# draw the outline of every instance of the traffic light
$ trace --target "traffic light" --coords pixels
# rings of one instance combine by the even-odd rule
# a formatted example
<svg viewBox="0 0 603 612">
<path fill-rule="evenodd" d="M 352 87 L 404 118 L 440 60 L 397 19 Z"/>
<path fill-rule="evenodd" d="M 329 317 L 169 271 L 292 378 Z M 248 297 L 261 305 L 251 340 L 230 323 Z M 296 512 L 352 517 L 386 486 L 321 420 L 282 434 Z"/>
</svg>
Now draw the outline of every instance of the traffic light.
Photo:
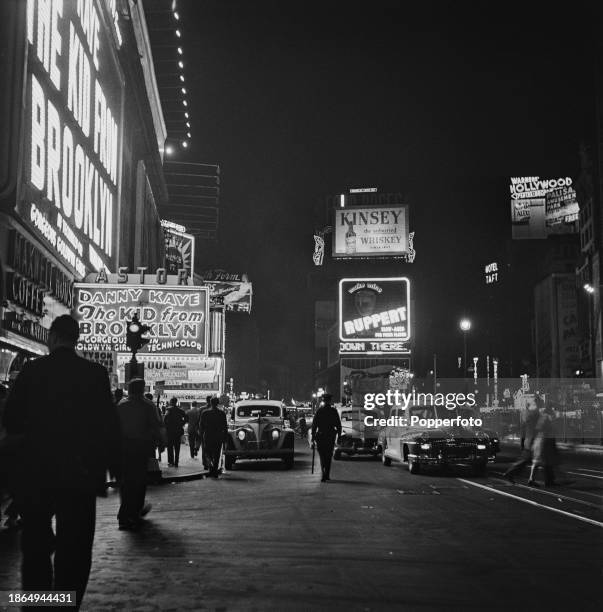
<svg viewBox="0 0 603 612">
<path fill-rule="evenodd" d="M 126 344 L 134 355 L 149 342 L 149 338 L 143 338 L 142 336 L 150 331 L 151 328 L 147 325 L 140 323 L 137 312 L 135 313 L 131 321 L 127 322 Z"/>
</svg>

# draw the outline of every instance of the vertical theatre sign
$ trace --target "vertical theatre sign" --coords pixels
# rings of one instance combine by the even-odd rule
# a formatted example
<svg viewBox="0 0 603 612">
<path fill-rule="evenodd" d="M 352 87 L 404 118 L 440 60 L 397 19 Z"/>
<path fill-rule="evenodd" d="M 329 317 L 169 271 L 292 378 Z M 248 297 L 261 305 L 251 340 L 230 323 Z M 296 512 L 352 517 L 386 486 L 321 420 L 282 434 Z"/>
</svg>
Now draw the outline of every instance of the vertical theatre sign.
<svg viewBox="0 0 603 612">
<path fill-rule="evenodd" d="M 195 246 L 195 239 L 193 235 L 187 234 L 185 227 L 162 219 L 161 224 L 164 232 L 166 257 L 165 266 L 168 274 L 177 274 L 179 270 L 185 268 L 188 272 L 189 278 L 193 278 L 194 270 Z"/>
<path fill-rule="evenodd" d="M 92 0 L 27 0 L 27 28 L 28 50 L 24 134 L 24 157 L 23 182 L 16 209 L 20 217 L 55 255 L 80 279 L 90 270 L 115 269 L 116 235 L 119 204 L 120 159 L 121 155 L 123 79 L 117 63 L 114 37 L 99 3 Z"/>
</svg>

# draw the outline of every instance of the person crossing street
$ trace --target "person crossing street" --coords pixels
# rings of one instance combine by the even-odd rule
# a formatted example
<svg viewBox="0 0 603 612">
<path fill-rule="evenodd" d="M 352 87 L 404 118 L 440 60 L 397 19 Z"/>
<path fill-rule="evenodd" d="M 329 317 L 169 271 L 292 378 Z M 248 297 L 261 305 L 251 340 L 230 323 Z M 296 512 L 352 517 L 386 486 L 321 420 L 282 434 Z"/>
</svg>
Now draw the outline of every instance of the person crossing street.
<svg viewBox="0 0 603 612">
<path fill-rule="evenodd" d="M 322 475 L 321 482 L 330 481 L 330 470 L 333 454 L 334 447 L 337 437 L 341 435 L 342 428 L 338 411 L 331 405 L 332 397 L 329 393 L 323 396 L 323 405 L 319 408 L 314 417 L 312 425 L 312 445 L 316 444 L 320 458 Z"/>
</svg>

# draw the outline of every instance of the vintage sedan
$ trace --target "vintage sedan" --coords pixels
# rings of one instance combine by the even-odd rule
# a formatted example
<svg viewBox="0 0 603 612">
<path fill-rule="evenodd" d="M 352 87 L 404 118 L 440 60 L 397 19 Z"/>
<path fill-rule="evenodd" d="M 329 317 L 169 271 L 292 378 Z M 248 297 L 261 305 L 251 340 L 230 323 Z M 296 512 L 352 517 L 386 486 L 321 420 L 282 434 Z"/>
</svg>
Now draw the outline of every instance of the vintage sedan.
<svg viewBox="0 0 603 612">
<path fill-rule="evenodd" d="M 291 468 L 294 463 L 294 433 L 286 421 L 286 407 L 281 401 L 267 400 L 244 400 L 236 403 L 231 410 L 227 442 L 225 448 L 225 470 L 231 470 L 238 459 L 281 459 L 286 468 Z"/>
<path fill-rule="evenodd" d="M 458 466 L 469 466 L 475 475 L 484 474 L 491 456 L 488 437 L 470 427 L 456 424 L 431 427 L 425 424 L 438 419 L 453 421 L 460 416 L 457 412 L 434 406 L 412 406 L 406 409 L 399 407 L 394 407 L 390 414 L 392 424 L 384 427 L 379 433 L 379 443 L 382 453 L 382 462 L 387 467 L 394 461 L 406 463 L 411 474 L 416 474 L 427 468 L 442 468 Z"/>
</svg>

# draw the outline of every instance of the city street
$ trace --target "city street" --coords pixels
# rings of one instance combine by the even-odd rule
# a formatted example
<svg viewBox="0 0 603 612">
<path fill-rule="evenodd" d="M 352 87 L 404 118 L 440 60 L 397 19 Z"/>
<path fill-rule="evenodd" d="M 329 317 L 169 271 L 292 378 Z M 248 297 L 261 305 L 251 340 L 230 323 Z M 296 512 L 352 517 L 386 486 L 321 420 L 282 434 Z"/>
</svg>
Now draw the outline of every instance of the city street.
<svg viewBox="0 0 603 612">
<path fill-rule="evenodd" d="M 603 569 L 603 468 L 599 459 L 578 459 L 564 465 L 573 482 L 547 490 L 532 490 L 518 483 L 515 487 L 495 476 L 507 466 L 502 462 L 490 467 L 488 478 L 475 478 L 462 473 L 411 476 L 404 465 L 385 466 L 370 458 L 355 458 L 333 462 L 332 481 L 320 484 L 318 473 L 310 475 L 311 453 L 298 439 L 295 468 L 287 472 L 277 461 L 242 462 L 218 481 L 207 479 L 151 487 L 147 497 L 155 505 L 143 530 L 137 533 L 118 531 L 115 518 L 119 499 L 116 491 L 99 500 L 94 562 L 83 610 L 277 610 L 281 609 L 316 610 L 599 610 L 603 604 L 601 577 Z M 0 546 L 11 551 L 1 560 L 0 589 L 13 588 L 19 584 L 16 534 L 2 531 Z M 513 456 L 503 452 L 503 461 Z"/>
</svg>

